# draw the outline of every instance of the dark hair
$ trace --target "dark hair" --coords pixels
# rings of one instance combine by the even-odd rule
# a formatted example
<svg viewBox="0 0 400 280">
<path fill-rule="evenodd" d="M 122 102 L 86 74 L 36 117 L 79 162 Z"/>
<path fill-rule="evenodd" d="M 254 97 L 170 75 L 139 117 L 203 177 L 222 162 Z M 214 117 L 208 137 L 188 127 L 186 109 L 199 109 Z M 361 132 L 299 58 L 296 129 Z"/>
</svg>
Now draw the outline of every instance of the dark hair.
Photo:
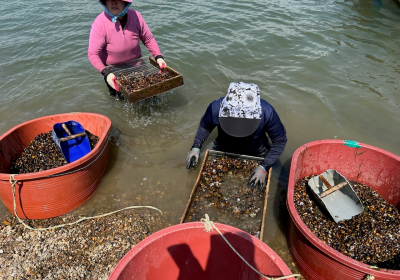
<svg viewBox="0 0 400 280">
<path fill-rule="evenodd" d="M 102 4 L 105 5 L 106 5 L 106 0 L 101 0 Z"/>
</svg>

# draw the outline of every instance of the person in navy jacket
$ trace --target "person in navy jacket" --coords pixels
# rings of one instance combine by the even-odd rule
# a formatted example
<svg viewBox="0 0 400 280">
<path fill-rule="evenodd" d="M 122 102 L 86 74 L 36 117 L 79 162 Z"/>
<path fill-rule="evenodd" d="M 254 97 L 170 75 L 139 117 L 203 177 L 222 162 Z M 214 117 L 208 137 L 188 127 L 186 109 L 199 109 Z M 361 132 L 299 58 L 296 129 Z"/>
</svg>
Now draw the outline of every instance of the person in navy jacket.
<svg viewBox="0 0 400 280">
<path fill-rule="evenodd" d="M 264 159 L 252 173 L 249 179 L 249 186 L 253 188 L 257 186 L 262 190 L 266 187 L 266 173 L 279 157 L 282 153 L 287 143 L 286 131 L 278 115 L 272 105 L 260 98 L 260 92 L 258 86 L 255 84 L 239 82 L 239 83 L 232 82 L 229 86 L 226 96 L 212 102 L 208 107 L 200 122 L 192 147 L 187 156 L 186 162 L 188 169 L 193 166 L 197 166 L 201 147 L 216 126 L 218 130 L 218 135 L 214 142 L 213 150 L 253 156 L 263 157 Z"/>
</svg>

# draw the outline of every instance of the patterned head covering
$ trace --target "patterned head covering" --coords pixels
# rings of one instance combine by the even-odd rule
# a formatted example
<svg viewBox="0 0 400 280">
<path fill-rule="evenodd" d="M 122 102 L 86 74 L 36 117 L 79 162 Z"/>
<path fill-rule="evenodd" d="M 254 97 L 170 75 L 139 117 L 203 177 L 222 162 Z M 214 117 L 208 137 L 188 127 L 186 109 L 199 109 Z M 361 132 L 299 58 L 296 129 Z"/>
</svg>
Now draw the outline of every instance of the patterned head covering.
<svg viewBox="0 0 400 280">
<path fill-rule="evenodd" d="M 239 83 L 232 82 L 229 86 L 226 97 L 222 100 L 219 113 L 221 128 L 227 133 L 235 137 L 244 137 L 253 133 L 257 128 L 261 119 L 261 111 L 260 92 L 258 86 L 255 84 L 239 82 Z"/>
</svg>

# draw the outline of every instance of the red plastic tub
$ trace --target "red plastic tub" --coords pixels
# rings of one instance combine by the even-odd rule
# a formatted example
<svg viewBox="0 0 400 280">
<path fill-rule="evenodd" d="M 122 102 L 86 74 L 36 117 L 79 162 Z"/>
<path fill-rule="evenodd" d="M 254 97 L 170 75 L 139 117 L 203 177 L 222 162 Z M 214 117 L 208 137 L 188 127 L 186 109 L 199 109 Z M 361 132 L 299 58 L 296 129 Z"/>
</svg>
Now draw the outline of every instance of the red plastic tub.
<svg viewBox="0 0 400 280">
<path fill-rule="evenodd" d="M 103 115 L 91 113 L 67 113 L 42 117 L 21 124 L 4 133 L 0 138 L 0 197 L 10 213 L 14 214 L 12 188 L 9 171 L 11 161 L 19 157 L 27 146 L 38 134 L 51 131 L 54 124 L 71 120 L 77 121 L 88 131 L 100 137 L 98 144 L 92 151 L 80 159 L 61 167 L 39 172 L 16 175 L 15 178 L 18 182 L 16 188 L 17 215 L 22 218 L 33 219 L 45 219 L 65 214 L 78 207 L 91 197 L 100 182 L 107 164 L 109 153 L 109 147 L 108 140 L 111 123 L 110 119 Z"/>
<path fill-rule="evenodd" d="M 192 280 L 209 279 L 228 280 L 237 279 L 264 279 L 244 263 L 232 250 L 215 229 L 211 233 L 205 232 L 203 222 L 192 222 L 172 226 L 157 232 L 142 241 L 127 253 L 116 266 L 108 279 L 128 279 L 165 280 L 188 279 Z M 241 255 L 247 261 L 260 272 L 270 277 L 277 277 L 291 274 L 290 270 L 276 253 L 260 240 L 241 230 L 224 224 L 215 223 L 216 226 L 230 243 Z M 287 279 L 294 280 L 293 276 Z"/>
<path fill-rule="evenodd" d="M 291 218 L 288 236 L 289 249 L 301 274 L 307 279 L 367 279 L 368 275 L 374 276 L 374 280 L 385 279 L 400 279 L 400 271 L 394 270 L 376 270 L 365 264 L 357 261 L 340 253 L 324 243 L 314 235 L 302 221 L 295 208 L 293 199 L 294 195 L 294 187 L 298 180 L 308 175 L 323 173 L 326 169 L 335 169 L 350 181 L 356 181 L 367 185 L 375 190 L 388 202 L 400 208 L 400 157 L 381 149 L 366 144 L 358 143 L 360 148 L 349 147 L 343 140 L 322 140 L 308 143 L 298 148 L 293 155 L 290 170 L 287 198 L 287 205 Z"/>
</svg>

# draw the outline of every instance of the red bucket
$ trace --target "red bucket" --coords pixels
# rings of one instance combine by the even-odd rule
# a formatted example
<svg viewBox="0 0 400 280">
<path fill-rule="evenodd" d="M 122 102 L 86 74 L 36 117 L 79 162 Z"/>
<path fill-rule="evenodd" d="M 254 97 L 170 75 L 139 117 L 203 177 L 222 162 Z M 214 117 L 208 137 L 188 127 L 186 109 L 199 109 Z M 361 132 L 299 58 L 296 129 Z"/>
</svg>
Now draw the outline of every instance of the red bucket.
<svg viewBox="0 0 400 280">
<path fill-rule="evenodd" d="M 165 280 L 188 279 L 192 280 L 203 279 L 216 279 L 220 280 L 227 279 L 246 279 L 250 280 L 264 279 L 241 260 L 215 230 L 209 233 L 205 231 L 203 223 L 199 222 L 192 222 L 172 226 L 157 232 L 142 241 L 125 255 L 113 270 L 109 278 L 114 280 L 128 279 Z M 243 231 L 227 225 L 215 223 L 215 225 L 229 242 L 245 260 L 260 272 L 270 277 L 275 277 L 291 275 L 290 270 L 278 255 L 264 243 L 258 239 Z"/>
<path fill-rule="evenodd" d="M 289 248 L 299 270 L 306 279 L 367 279 L 367 275 L 374 276 L 374 280 L 385 279 L 400 279 L 400 270 L 374 270 L 368 265 L 357 261 L 340 253 L 324 243 L 303 223 L 294 206 L 294 187 L 300 178 L 314 174 L 320 174 L 329 169 L 335 169 L 350 181 L 356 181 L 367 185 L 374 189 L 388 202 L 400 208 L 400 157 L 381 149 L 366 144 L 358 143 L 360 148 L 351 147 L 342 140 L 321 140 L 308 143 L 298 148 L 293 155 L 291 164 L 288 187 L 287 200 L 287 205 L 291 218 L 288 236 Z"/>
<path fill-rule="evenodd" d="M 44 219 L 62 215 L 67 213 L 81 205 L 91 197 L 100 182 L 107 164 L 109 153 L 109 147 L 108 140 L 111 123 L 110 119 L 103 115 L 91 113 L 67 113 L 42 117 L 21 124 L 11 129 L 0 137 L 0 197 L 10 213 L 14 214 L 12 188 L 9 171 L 12 160 L 18 158 L 33 139 L 41 133 L 52 131 L 54 124 L 74 120 L 78 122 L 87 130 L 100 138 L 95 148 L 82 158 L 61 167 L 39 172 L 15 175 L 17 182 L 15 186 L 17 209 L 17 215 L 22 218 L 33 219 Z"/>
</svg>

